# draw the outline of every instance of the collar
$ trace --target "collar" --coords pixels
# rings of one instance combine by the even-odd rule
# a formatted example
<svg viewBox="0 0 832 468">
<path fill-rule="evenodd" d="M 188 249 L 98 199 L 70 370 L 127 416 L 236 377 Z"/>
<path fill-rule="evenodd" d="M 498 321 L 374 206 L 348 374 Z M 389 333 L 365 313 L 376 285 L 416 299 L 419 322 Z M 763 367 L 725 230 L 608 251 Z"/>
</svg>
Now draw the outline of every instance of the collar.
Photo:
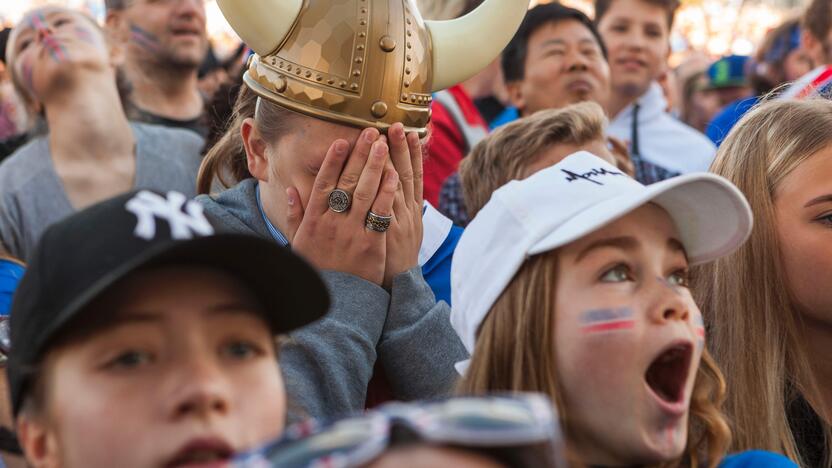
<svg viewBox="0 0 832 468">
<path fill-rule="evenodd" d="M 635 104 L 639 104 L 639 124 L 654 119 L 665 113 L 667 102 L 663 94 L 661 86 L 656 82 L 652 82 L 647 91 L 634 102 L 623 109 L 613 120 L 614 123 L 621 121 L 623 123 L 629 123 L 632 118 Z"/>
<path fill-rule="evenodd" d="M 258 209 L 263 220 L 267 227 L 272 238 L 280 245 L 285 247 L 289 246 L 289 242 L 285 235 L 277 229 L 266 215 L 261 200 L 259 182 L 255 189 L 256 198 Z"/>
</svg>

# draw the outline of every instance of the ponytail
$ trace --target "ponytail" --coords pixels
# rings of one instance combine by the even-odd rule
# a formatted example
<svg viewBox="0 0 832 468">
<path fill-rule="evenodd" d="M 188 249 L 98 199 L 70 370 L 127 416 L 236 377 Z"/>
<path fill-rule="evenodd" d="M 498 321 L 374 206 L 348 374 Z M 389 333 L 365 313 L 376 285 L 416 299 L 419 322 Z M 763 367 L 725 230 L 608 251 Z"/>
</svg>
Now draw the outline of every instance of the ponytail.
<svg viewBox="0 0 832 468">
<path fill-rule="evenodd" d="M 248 169 L 247 157 L 241 131 L 243 124 L 247 119 L 254 118 L 256 127 L 265 141 L 273 144 L 281 137 L 290 131 L 292 119 L 297 118 L 297 114 L 269 101 L 262 99 L 245 84 L 241 87 L 225 132 L 217 142 L 205 155 L 197 178 L 197 190 L 199 194 L 209 194 L 216 180 L 224 188 L 229 188 L 246 179 L 253 177 Z"/>
</svg>

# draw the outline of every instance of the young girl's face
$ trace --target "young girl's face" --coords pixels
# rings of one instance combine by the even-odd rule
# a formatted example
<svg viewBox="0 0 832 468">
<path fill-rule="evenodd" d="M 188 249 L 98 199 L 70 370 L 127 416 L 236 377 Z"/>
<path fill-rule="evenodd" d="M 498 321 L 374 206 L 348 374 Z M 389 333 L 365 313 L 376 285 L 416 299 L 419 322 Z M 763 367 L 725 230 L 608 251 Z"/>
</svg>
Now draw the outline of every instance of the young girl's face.
<svg viewBox="0 0 832 468">
<path fill-rule="evenodd" d="M 562 248 L 559 253 L 558 283 L 556 290 L 556 350 L 558 371 L 575 447 L 586 462 L 595 465 L 641 464 L 670 460 L 681 455 L 686 445 L 690 399 L 704 344 L 702 317 L 688 290 L 688 262 L 677 231 L 669 215 L 657 205 L 648 204 L 620 219 Z"/>
<path fill-rule="evenodd" d="M 58 91 L 65 87 L 67 81 L 74 77 L 73 73 L 82 69 L 101 68 L 110 67 L 110 50 L 100 29 L 95 26 L 90 19 L 77 12 L 62 8 L 41 8 L 28 13 L 14 29 L 11 37 L 10 58 L 11 67 L 17 81 L 31 98 L 41 102 L 48 98 L 50 91 Z"/>
<path fill-rule="evenodd" d="M 21 439 L 34 466 L 72 467 L 223 467 L 232 453 L 251 448 L 281 435 L 286 412 L 285 392 L 276 358 L 273 335 L 259 314 L 261 308 L 240 283 L 228 274 L 202 268 L 174 267 L 135 273 L 91 307 L 94 313 L 116 317 L 112 324 L 80 340 L 51 351 L 45 363 L 46 402 L 41 414 L 29 420 L 25 410 L 19 423 Z"/>
</svg>

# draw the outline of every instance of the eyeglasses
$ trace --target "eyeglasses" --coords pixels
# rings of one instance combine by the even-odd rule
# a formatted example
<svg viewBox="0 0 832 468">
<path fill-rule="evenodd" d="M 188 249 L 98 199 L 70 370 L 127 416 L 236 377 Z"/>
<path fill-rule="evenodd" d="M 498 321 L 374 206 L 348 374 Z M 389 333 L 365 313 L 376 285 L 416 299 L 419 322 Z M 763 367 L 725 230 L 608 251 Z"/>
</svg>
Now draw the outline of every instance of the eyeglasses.
<svg viewBox="0 0 832 468">
<path fill-rule="evenodd" d="M 541 445 L 547 451 L 550 459 L 556 461 L 555 466 L 564 466 L 562 452 L 562 439 L 552 403 L 546 398 L 536 394 L 518 394 L 509 396 L 465 397 L 413 404 L 397 403 L 388 404 L 363 416 L 345 419 L 326 426 L 311 422 L 289 428 L 282 439 L 253 452 L 238 457 L 233 466 L 241 468 L 292 467 L 313 467 L 342 468 L 362 466 L 372 461 L 397 442 L 396 429 L 402 429 L 417 440 L 431 444 L 456 446 L 473 449 L 518 448 Z"/>
</svg>

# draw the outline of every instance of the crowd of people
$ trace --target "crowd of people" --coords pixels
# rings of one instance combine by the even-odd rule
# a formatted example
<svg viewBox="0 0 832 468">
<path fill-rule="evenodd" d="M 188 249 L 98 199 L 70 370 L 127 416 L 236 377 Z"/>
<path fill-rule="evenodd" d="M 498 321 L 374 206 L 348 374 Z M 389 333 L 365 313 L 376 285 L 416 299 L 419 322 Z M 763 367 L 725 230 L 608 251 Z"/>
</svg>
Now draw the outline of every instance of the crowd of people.
<svg viewBox="0 0 832 468">
<path fill-rule="evenodd" d="M 219 0 L 222 13 L 244 42 L 229 58 L 217 59 L 207 38 L 204 0 L 107 0 L 104 25 L 66 6 L 39 6 L 1 35 L 0 88 L 0 367 L 0 465 L 12 468 L 184 467 L 554 467 L 577 466 L 742 467 L 832 467 L 832 299 L 825 279 L 832 281 L 832 55 L 832 0 L 811 0 L 803 14 L 770 31 L 753 56 L 667 63 L 677 0 L 595 0 L 594 18 L 557 2 L 530 7 L 527 0 Z"/>
</svg>

